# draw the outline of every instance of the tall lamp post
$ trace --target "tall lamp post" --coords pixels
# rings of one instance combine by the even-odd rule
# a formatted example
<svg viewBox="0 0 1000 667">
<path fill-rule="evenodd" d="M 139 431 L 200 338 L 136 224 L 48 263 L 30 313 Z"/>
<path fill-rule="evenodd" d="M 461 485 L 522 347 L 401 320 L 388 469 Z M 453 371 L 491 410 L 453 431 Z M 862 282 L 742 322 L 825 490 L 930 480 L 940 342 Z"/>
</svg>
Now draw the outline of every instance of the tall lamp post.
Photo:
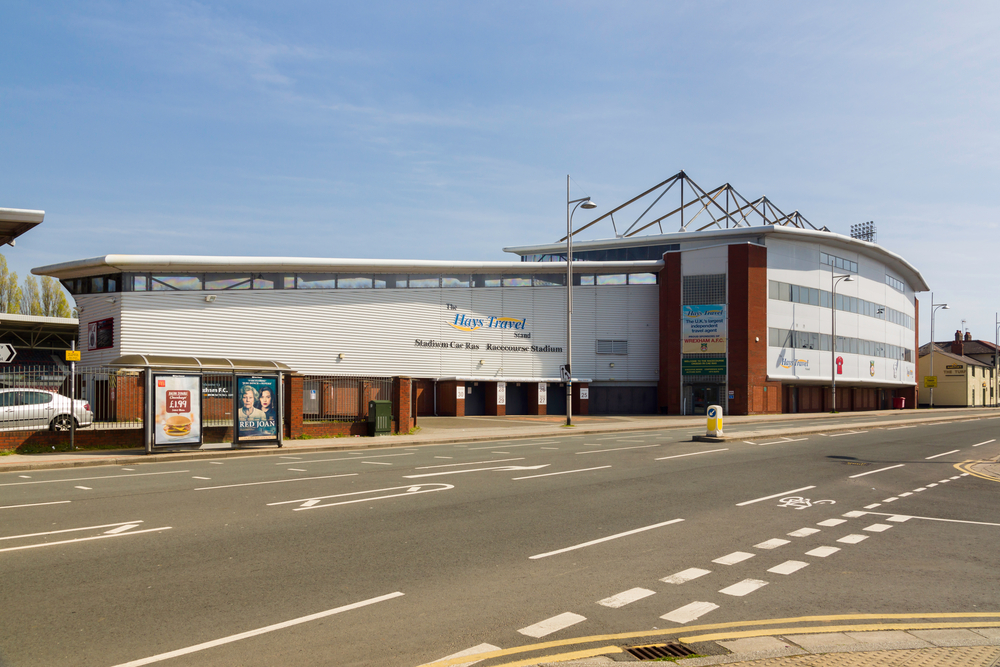
<svg viewBox="0 0 1000 667">
<path fill-rule="evenodd" d="M 852 274 L 837 275 L 833 273 L 831 264 L 832 295 L 831 300 L 831 320 L 832 324 L 831 347 L 831 366 L 832 388 L 831 396 L 832 404 L 832 412 L 836 412 L 836 377 L 837 373 L 836 360 L 836 287 L 839 282 L 853 282 L 854 278 Z"/>
<path fill-rule="evenodd" d="M 567 234 L 566 238 L 567 244 L 566 256 L 567 268 L 567 342 L 565 375 L 566 383 L 566 426 L 572 426 L 572 373 L 571 369 L 572 355 L 572 290 L 573 282 L 572 259 L 572 217 L 578 207 L 586 209 L 592 209 L 596 208 L 590 197 L 586 197 L 573 200 L 570 199 L 570 176 L 567 174 Z"/>
<path fill-rule="evenodd" d="M 934 353 L 935 349 L 934 334 L 934 320 L 937 309 L 950 309 L 947 304 L 935 304 L 934 301 L 933 291 L 931 294 L 932 307 L 931 318 L 931 338 L 929 355 L 930 353 L 930 375 L 934 377 Z M 933 409 L 934 405 L 933 399 L 934 393 L 934 387 L 930 386 L 930 408 Z"/>
<path fill-rule="evenodd" d="M 998 383 L 998 360 L 998 356 L 1000 356 L 1000 311 L 996 315 L 995 330 L 996 340 L 993 357 L 994 364 L 993 373 L 991 380 L 991 390 L 994 399 L 993 404 L 995 408 L 998 403 Z"/>
</svg>

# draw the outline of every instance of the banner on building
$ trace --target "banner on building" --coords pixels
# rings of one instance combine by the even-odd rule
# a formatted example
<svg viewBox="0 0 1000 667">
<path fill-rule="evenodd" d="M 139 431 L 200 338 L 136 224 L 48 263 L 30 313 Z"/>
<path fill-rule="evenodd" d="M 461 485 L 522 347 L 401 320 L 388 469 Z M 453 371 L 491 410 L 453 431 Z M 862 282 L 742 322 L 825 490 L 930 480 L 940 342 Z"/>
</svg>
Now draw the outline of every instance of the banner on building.
<svg viewBox="0 0 1000 667">
<path fill-rule="evenodd" d="M 194 445 L 202 445 L 202 392 L 200 375 L 174 374 L 153 375 L 154 414 L 153 437 L 153 446 Z"/>
<path fill-rule="evenodd" d="M 727 341 L 726 308 L 725 304 L 710 304 L 706 305 L 683 305 L 682 319 L 683 353 L 725 353 Z"/>
</svg>

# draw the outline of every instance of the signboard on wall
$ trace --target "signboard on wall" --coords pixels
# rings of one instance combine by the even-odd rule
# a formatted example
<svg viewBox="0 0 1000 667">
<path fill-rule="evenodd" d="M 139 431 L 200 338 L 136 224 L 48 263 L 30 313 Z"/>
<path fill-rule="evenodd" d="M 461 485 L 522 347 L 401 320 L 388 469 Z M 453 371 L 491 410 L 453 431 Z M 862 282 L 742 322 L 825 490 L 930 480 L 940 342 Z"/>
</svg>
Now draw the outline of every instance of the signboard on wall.
<svg viewBox="0 0 1000 667">
<path fill-rule="evenodd" d="M 726 376 L 726 358 L 713 358 L 703 359 L 699 358 L 697 359 L 682 359 L 682 375 L 713 375 Z"/>
<path fill-rule="evenodd" d="M 263 375 L 239 376 L 235 378 L 236 390 L 234 413 L 234 440 L 237 445 L 242 442 L 252 442 L 256 444 L 273 443 L 279 444 L 280 406 L 278 387 L 279 377 Z"/>
<path fill-rule="evenodd" d="M 682 334 L 683 338 L 682 353 L 726 353 L 727 332 L 726 321 L 726 306 L 722 304 L 708 304 L 706 305 L 688 305 L 682 306 Z"/>
<path fill-rule="evenodd" d="M 114 318 L 108 318 L 88 323 L 88 350 L 90 351 L 111 348 L 114 346 Z"/>
<path fill-rule="evenodd" d="M 497 383 L 497 405 L 506 405 L 506 382 L 501 381 Z"/>
<path fill-rule="evenodd" d="M 183 374 L 153 375 L 154 413 L 153 446 L 198 445 L 202 443 L 202 427 L 201 376 Z"/>
<path fill-rule="evenodd" d="M 538 405 L 547 405 L 547 383 L 541 381 L 538 385 Z"/>
</svg>

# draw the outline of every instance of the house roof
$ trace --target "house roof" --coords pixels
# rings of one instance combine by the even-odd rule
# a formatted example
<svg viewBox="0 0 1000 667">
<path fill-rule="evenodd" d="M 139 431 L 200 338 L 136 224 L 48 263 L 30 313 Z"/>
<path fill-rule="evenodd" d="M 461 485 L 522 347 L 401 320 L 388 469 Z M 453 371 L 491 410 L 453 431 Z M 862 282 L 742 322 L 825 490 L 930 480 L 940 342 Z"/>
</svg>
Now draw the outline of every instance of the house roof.
<svg viewBox="0 0 1000 667">
<path fill-rule="evenodd" d="M 950 342 L 946 343 L 934 343 L 937 354 L 947 357 L 968 365 L 987 368 L 993 366 L 968 356 L 962 356 L 954 354 L 950 351 Z M 919 348 L 918 355 L 921 358 L 929 355 L 931 343 L 927 343 Z"/>
</svg>

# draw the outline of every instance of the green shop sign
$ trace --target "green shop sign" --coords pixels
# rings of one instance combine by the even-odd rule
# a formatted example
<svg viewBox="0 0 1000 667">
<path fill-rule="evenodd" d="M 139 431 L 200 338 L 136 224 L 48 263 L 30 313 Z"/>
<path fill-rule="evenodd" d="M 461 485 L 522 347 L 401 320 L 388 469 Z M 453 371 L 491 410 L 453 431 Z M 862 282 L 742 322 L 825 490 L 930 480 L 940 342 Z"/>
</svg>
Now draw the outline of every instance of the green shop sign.
<svg viewBox="0 0 1000 667">
<path fill-rule="evenodd" d="M 701 358 L 697 359 L 682 359 L 682 375 L 718 375 L 722 376 L 726 375 L 726 359 L 722 358 Z"/>
</svg>

